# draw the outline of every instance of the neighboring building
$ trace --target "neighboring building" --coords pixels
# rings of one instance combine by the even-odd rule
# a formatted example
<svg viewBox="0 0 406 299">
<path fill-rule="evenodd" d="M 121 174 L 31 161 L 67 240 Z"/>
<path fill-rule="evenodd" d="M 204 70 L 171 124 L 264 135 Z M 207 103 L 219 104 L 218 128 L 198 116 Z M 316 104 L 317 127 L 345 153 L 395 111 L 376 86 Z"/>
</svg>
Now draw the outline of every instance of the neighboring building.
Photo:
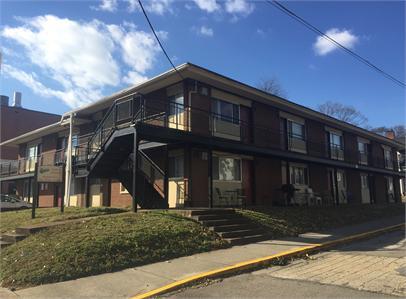
<svg viewBox="0 0 406 299">
<path fill-rule="evenodd" d="M 6 140 L 8 140 L 41 127 L 60 121 L 61 116 L 59 115 L 26 109 L 22 107 L 21 93 L 15 91 L 12 106 L 9 105 L 9 97 L 2 95 L 0 96 L 1 100 L 0 113 L 0 143 Z M 8 161 L 17 159 L 19 153 L 18 148 L 5 145 L 0 147 L 0 163 L 4 163 Z M 15 188 L 14 184 L 4 183 L 1 186 L 1 193 L 12 193 Z"/>
<path fill-rule="evenodd" d="M 134 87 L 127 89 L 89 105 L 65 114 L 60 122 L 11 139 L 0 144 L 19 148 L 20 161 L 13 162 L 12 173 L 2 172 L 3 180 L 24 178 L 18 187 L 18 195 L 30 199 L 29 177 L 33 176 L 33 161 L 42 164 L 57 164 L 65 161 L 70 120 L 73 124 L 72 135 L 73 153 L 73 165 L 69 205 L 80 206 L 131 206 L 134 193 L 136 202 L 141 208 L 164 207 L 172 208 L 284 204 L 287 200 L 294 204 L 319 204 L 380 203 L 400 201 L 400 183 L 401 173 L 397 166 L 397 153 L 402 147 L 397 142 L 262 91 L 192 64 L 187 63 L 178 67 L 178 71 L 171 70 Z M 40 184 L 39 206 L 57 206 L 61 199 L 62 183 Z M 35 153 L 34 147 L 42 147 L 42 154 L 38 157 Z M 290 185 L 296 189 L 294 193 L 288 191 Z"/>
</svg>

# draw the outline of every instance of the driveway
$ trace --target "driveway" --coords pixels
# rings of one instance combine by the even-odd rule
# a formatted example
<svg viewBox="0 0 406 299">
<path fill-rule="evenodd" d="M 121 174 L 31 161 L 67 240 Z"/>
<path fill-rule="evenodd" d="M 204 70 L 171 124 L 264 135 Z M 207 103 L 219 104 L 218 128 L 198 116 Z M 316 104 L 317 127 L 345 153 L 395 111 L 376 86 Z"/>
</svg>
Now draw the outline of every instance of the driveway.
<svg viewBox="0 0 406 299">
<path fill-rule="evenodd" d="M 329 297 L 338 298 L 378 298 L 398 296 L 406 297 L 406 245 L 404 231 L 395 231 L 367 240 L 340 247 L 335 250 L 315 255 L 306 260 L 297 260 L 286 266 L 277 266 L 225 279 L 203 287 L 199 286 L 183 290 L 169 295 L 171 297 L 255 297 L 296 298 L 325 298 Z"/>
</svg>

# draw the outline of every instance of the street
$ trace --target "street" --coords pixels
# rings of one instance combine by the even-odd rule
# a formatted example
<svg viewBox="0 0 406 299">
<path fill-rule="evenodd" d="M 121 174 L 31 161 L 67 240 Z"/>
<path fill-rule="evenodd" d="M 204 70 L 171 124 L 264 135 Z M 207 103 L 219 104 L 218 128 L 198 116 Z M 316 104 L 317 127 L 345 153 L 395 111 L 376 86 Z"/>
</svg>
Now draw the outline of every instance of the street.
<svg viewBox="0 0 406 299">
<path fill-rule="evenodd" d="M 395 231 L 370 239 L 343 246 L 331 251 L 317 254 L 306 260 L 297 260 L 286 266 L 275 266 L 250 273 L 215 281 L 207 286 L 195 286 L 168 295 L 172 298 L 209 297 L 213 298 L 238 297 L 311 298 L 392 298 L 396 296 L 406 297 L 406 258 L 405 253 L 406 245 L 403 231 Z"/>
</svg>

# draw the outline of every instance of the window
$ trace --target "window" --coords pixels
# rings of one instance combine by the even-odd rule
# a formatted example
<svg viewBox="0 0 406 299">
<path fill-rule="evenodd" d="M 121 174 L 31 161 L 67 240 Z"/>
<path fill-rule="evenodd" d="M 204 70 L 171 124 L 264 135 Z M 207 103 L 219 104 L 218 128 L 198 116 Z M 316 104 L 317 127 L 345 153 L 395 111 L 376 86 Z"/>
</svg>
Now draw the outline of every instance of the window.
<svg viewBox="0 0 406 299">
<path fill-rule="evenodd" d="M 239 106 L 235 104 L 220 100 L 213 100 L 212 105 L 212 111 L 215 115 L 215 117 L 224 121 L 233 122 L 231 123 L 239 124 L 240 119 Z"/>
<path fill-rule="evenodd" d="M 241 181 L 241 160 L 239 159 L 227 157 L 215 157 L 214 155 L 213 160 L 213 179 L 215 180 L 226 181 Z"/>
<path fill-rule="evenodd" d="M 359 159 L 358 159 L 360 164 L 368 165 L 368 143 L 362 141 L 358 141 L 358 145 Z"/>
<path fill-rule="evenodd" d="M 172 115 L 176 115 L 184 111 L 184 97 L 182 92 L 168 97 L 170 107 L 169 108 L 169 114 Z"/>
<path fill-rule="evenodd" d="M 307 171 L 307 167 L 303 166 L 291 166 L 290 169 L 290 180 L 291 184 L 298 185 L 307 185 L 308 183 Z"/>
<path fill-rule="evenodd" d="M 330 132 L 330 146 L 334 148 L 342 149 L 343 148 L 342 143 L 342 136 Z"/>
<path fill-rule="evenodd" d="M 385 168 L 393 169 L 391 168 L 393 168 L 392 157 L 392 151 L 388 148 L 384 148 L 384 156 Z"/>
<path fill-rule="evenodd" d="M 340 160 L 344 160 L 344 153 L 343 148 L 344 150 L 343 142 L 343 138 L 340 133 L 337 133 L 333 131 L 329 131 L 329 135 L 330 153 L 330 158 Z"/>
<path fill-rule="evenodd" d="M 122 194 L 129 193 L 127 189 L 126 189 L 122 183 L 120 183 L 120 194 Z"/>
<path fill-rule="evenodd" d="M 41 183 L 40 186 L 40 190 L 43 191 L 47 191 L 48 189 L 48 183 Z"/>
<path fill-rule="evenodd" d="M 169 177 L 174 178 L 183 178 L 184 176 L 184 157 L 182 156 L 176 156 L 172 157 L 169 157 Z"/>
<path fill-rule="evenodd" d="M 295 138 L 303 140 L 305 139 L 304 127 L 305 126 L 301 124 L 290 120 L 288 120 L 288 127 L 289 137 L 291 138 Z"/>
</svg>

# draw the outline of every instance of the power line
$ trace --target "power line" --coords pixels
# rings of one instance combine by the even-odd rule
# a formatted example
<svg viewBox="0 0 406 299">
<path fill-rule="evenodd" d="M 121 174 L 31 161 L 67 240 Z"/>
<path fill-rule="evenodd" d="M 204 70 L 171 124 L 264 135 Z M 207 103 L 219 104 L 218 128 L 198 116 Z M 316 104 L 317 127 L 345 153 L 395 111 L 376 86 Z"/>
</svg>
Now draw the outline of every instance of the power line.
<svg viewBox="0 0 406 299">
<path fill-rule="evenodd" d="M 165 55 L 167 59 L 170 63 L 172 67 L 181 78 L 182 80 L 184 79 L 183 77 L 177 69 L 168 55 L 159 39 L 151 22 L 150 21 L 148 16 L 142 4 L 141 0 L 138 0 L 139 4 L 144 15 L 148 23 L 150 28 L 154 35 L 161 49 Z"/>
<path fill-rule="evenodd" d="M 331 42 L 358 60 L 376 71 L 392 81 L 397 84 L 403 87 L 406 87 L 406 84 L 375 65 L 369 61 L 343 45 L 331 37 L 327 35 L 304 19 L 280 3 L 275 0 L 269 1 L 271 0 L 265 0 L 268 4 L 272 5 L 291 17 L 305 26 L 309 29 Z"/>
</svg>

